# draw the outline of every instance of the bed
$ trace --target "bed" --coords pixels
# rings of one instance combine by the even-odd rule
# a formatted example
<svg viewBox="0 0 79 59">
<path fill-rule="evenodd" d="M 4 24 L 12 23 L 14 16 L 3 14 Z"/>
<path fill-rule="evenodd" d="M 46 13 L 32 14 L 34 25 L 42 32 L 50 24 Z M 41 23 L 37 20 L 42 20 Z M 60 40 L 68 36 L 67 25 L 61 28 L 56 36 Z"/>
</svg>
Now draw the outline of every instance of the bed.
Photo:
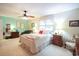
<svg viewBox="0 0 79 59">
<path fill-rule="evenodd" d="M 36 53 L 40 51 L 48 45 L 50 44 L 50 39 L 51 41 L 50 37 L 51 39 L 51 35 L 44 35 L 32 34 L 24 34 L 20 36 L 20 41 L 21 45 L 25 45 L 23 46 L 27 48 L 28 46 L 31 53 Z"/>
<path fill-rule="evenodd" d="M 49 35 L 44 35 L 30 34 L 25 34 L 20 36 L 20 41 L 21 45 L 25 45 L 23 46 L 27 48 L 28 46 L 31 53 L 33 53 L 34 56 L 72 56 L 72 53 L 68 50 L 62 47 L 56 46 L 58 45 L 50 44 L 51 38 L 53 36 Z M 38 53 L 37 54 L 37 52 L 38 52 Z"/>
</svg>

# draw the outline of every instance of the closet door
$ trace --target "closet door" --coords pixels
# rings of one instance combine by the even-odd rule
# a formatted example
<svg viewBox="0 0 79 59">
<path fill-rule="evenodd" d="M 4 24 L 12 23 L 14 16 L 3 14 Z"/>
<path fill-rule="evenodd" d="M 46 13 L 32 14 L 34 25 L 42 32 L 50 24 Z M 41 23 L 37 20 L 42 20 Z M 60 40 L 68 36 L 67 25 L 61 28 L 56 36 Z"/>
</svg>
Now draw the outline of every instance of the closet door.
<svg viewBox="0 0 79 59">
<path fill-rule="evenodd" d="M 3 33 L 2 24 L 2 20 L 0 18 L 0 39 L 3 39 Z"/>
</svg>

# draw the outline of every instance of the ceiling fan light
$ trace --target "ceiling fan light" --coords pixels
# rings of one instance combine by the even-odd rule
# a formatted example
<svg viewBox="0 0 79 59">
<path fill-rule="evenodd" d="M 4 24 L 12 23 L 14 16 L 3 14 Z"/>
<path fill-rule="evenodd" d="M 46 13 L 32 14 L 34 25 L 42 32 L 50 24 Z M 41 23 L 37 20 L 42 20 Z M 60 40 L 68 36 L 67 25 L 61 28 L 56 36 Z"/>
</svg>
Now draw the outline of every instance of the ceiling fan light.
<svg viewBox="0 0 79 59">
<path fill-rule="evenodd" d="M 21 17 L 23 18 L 21 19 L 28 20 L 28 18 L 26 17 Z"/>
<path fill-rule="evenodd" d="M 20 18 L 24 20 L 34 19 L 36 17 L 34 16 L 30 16 L 26 15 L 26 11 L 27 12 L 25 9 L 23 16 Z"/>
</svg>

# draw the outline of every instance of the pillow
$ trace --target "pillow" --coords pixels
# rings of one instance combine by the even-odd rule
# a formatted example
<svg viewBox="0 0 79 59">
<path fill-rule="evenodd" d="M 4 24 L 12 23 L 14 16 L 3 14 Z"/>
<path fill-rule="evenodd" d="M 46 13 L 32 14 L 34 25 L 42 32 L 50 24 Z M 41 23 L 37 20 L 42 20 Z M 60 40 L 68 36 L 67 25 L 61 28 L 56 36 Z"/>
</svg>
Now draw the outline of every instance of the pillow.
<svg viewBox="0 0 79 59">
<path fill-rule="evenodd" d="M 43 31 L 41 30 L 40 29 L 39 34 L 43 34 Z"/>
</svg>

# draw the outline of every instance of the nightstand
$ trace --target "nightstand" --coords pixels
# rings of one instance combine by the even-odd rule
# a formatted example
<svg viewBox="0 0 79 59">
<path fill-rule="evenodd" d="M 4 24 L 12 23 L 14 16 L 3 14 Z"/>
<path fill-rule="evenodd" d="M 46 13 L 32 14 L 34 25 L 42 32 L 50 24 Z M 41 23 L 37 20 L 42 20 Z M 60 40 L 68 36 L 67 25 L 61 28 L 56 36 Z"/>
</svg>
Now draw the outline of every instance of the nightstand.
<svg viewBox="0 0 79 59">
<path fill-rule="evenodd" d="M 63 43 L 62 36 L 58 35 L 53 35 L 52 40 L 52 44 L 62 47 L 63 47 Z"/>
<path fill-rule="evenodd" d="M 11 32 L 11 38 L 15 38 L 19 37 L 19 32 Z"/>
</svg>

